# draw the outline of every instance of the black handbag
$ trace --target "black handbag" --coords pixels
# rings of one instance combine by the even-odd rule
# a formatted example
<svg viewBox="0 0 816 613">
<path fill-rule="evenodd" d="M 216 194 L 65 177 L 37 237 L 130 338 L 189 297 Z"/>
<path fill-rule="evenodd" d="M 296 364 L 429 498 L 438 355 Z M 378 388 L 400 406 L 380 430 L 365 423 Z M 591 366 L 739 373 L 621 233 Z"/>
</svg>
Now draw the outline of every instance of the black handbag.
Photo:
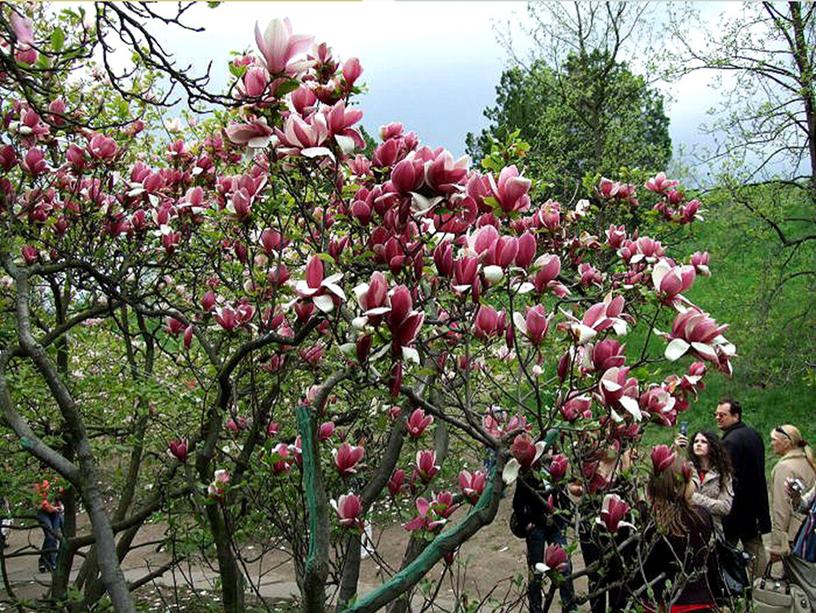
<svg viewBox="0 0 816 613">
<path fill-rule="evenodd" d="M 715 540 L 715 546 L 714 553 L 717 572 L 718 583 L 715 587 L 716 596 L 727 598 L 741 597 L 750 590 L 751 584 L 748 573 L 748 567 L 751 561 L 751 555 L 732 545 L 719 535 Z"/>
</svg>

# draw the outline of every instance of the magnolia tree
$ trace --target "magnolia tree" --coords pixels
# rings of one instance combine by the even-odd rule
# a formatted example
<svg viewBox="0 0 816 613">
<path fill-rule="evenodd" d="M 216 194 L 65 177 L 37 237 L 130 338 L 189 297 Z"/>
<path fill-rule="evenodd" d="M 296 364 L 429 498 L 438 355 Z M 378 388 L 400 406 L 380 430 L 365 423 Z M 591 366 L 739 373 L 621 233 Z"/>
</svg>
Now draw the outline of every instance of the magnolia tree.
<svg viewBox="0 0 816 613">
<path fill-rule="evenodd" d="M 706 252 L 680 258 L 667 247 L 698 217 L 699 204 L 661 173 L 641 186 L 601 179 L 586 200 L 562 206 L 513 165 L 483 174 L 443 149 L 425 146 L 398 122 L 382 127 L 376 146 L 366 147 L 354 101 L 363 69 L 356 58 L 341 59 L 279 19 L 255 31 L 255 49 L 230 63 L 235 82 L 216 116 L 183 127 L 174 121 L 166 142 L 157 135 L 149 105 L 117 87 L 114 104 L 147 109 L 143 118 L 104 129 L 83 113 L 82 95 L 104 96 L 106 80 L 56 79 L 73 69 L 71 29 L 37 30 L 18 8 L 3 7 L 5 56 L 16 71 L 3 74 L 2 207 L 3 305 L 9 313 L 0 360 L 0 394 L 5 424 L 30 454 L 65 478 L 91 520 L 91 531 L 66 530 L 52 597 L 65 599 L 72 560 L 80 548 L 92 546 L 76 581 L 86 606 L 107 593 L 117 610 L 135 610 L 130 592 L 187 556 L 215 557 L 226 611 L 243 611 L 244 592 L 260 583 L 251 566 L 258 553 L 283 545 L 294 558 L 303 611 L 324 611 L 332 600 L 348 611 L 403 610 L 413 587 L 438 563 L 450 564 L 461 545 L 494 519 L 503 492 L 521 473 L 542 467 L 554 487 L 582 483 L 585 494 L 580 521 L 602 520 L 614 532 L 630 504 L 604 495 L 598 454 L 636 446 L 646 425 L 673 425 L 712 367 L 729 373 L 734 349 L 722 335 L 725 328 L 683 296 L 699 275 L 709 275 Z M 168 536 L 194 532 L 200 553 L 177 554 L 142 580 L 127 584 L 119 567 L 146 518 L 168 512 Z M 377 555 L 363 527 L 396 520 L 412 535 L 403 558 L 389 562 L 382 585 L 367 594 L 358 593 L 361 545 Z M 41 428 L 43 414 L 65 425 L 62 440 L 53 441 Z M 563 549 L 554 547 L 545 570 L 557 584 Z M 101 462 L 112 453 L 125 468 L 124 478 Z"/>
</svg>

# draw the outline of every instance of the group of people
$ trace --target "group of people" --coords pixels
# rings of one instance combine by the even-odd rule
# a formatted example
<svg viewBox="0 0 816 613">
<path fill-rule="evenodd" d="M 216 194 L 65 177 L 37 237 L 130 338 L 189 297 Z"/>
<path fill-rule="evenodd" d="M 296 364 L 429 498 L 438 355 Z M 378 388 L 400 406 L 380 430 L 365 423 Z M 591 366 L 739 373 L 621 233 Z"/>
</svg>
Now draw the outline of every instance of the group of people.
<svg viewBox="0 0 816 613">
<path fill-rule="evenodd" d="M 751 576 L 761 576 L 774 562 L 783 561 L 788 579 L 797 583 L 816 604 L 816 549 L 816 537 L 807 538 L 808 531 L 816 530 L 816 458 L 797 427 L 783 424 L 770 433 L 770 445 L 779 459 L 772 472 L 770 494 L 765 475 L 765 447 L 761 436 L 742 421 L 742 405 L 732 397 L 719 401 L 714 416 L 722 437 L 709 430 L 677 435 L 672 446 L 652 453 L 652 469 L 638 511 L 643 530 L 637 534 L 623 522 L 614 532 L 596 524 L 598 500 L 584 495 L 583 486 L 574 481 L 566 488 L 553 488 L 533 470 L 517 483 L 513 504 L 515 519 L 525 527 L 529 569 L 528 598 L 531 613 L 542 612 L 542 575 L 539 571 L 547 544 L 566 543 L 566 531 L 573 518 L 587 572 L 590 610 L 594 613 L 622 610 L 632 601 L 640 602 L 645 610 L 681 613 L 716 609 L 731 594 L 723 581 L 718 542 L 734 551 L 739 546 L 752 557 Z M 631 463 L 630 452 L 613 445 L 600 453 L 593 478 L 599 478 L 602 486 L 593 490 L 598 494 L 620 494 L 622 499 L 639 499 L 626 476 Z M 578 610 L 568 562 L 562 570 L 559 588 L 563 611 Z M 766 551 L 762 535 L 770 533 L 770 548 Z"/>
</svg>

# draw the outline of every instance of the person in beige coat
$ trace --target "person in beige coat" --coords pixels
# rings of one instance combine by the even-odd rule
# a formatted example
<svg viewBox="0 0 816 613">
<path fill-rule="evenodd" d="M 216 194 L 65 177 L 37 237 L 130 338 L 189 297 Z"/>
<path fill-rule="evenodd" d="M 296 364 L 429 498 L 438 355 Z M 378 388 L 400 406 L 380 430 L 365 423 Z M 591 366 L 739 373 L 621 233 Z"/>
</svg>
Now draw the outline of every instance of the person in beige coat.
<svg viewBox="0 0 816 613">
<path fill-rule="evenodd" d="M 722 518 L 730 512 L 733 499 L 733 471 L 729 456 L 721 440 L 715 433 L 707 431 L 698 431 L 689 439 L 680 435 L 675 439 L 675 446 L 687 449 L 688 455 L 695 469 L 691 479 L 696 489 L 691 499 L 692 503 L 706 509 L 712 517 L 716 533 L 722 534 Z"/>
<path fill-rule="evenodd" d="M 797 480 L 801 483 L 803 493 L 812 489 L 816 483 L 816 464 L 812 450 L 804 440 L 799 430 L 794 426 L 787 424 L 775 428 L 771 433 L 771 445 L 775 454 L 781 457 L 772 470 L 771 507 L 772 530 L 769 550 L 771 561 L 778 561 L 790 553 L 790 542 L 793 541 L 804 517 L 793 504 L 787 492 L 788 485 Z"/>
</svg>

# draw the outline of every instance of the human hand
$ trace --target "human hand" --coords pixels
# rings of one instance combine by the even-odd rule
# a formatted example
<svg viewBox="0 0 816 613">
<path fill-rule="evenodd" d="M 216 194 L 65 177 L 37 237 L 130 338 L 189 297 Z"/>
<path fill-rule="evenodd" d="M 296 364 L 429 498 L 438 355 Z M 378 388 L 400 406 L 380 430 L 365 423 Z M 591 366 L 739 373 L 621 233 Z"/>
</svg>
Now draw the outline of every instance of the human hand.
<svg viewBox="0 0 816 613">
<path fill-rule="evenodd" d="M 682 434 L 678 434 L 675 439 L 674 446 L 678 448 L 686 448 L 688 445 L 688 437 Z"/>
<path fill-rule="evenodd" d="M 776 552 L 770 552 L 769 555 L 769 559 L 770 563 L 774 563 L 782 561 L 782 555 Z"/>
<path fill-rule="evenodd" d="M 789 477 L 785 480 L 785 491 L 791 500 L 794 507 L 798 507 L 801 501 L 802 492 L 796 479 Z"/>
</svg>

